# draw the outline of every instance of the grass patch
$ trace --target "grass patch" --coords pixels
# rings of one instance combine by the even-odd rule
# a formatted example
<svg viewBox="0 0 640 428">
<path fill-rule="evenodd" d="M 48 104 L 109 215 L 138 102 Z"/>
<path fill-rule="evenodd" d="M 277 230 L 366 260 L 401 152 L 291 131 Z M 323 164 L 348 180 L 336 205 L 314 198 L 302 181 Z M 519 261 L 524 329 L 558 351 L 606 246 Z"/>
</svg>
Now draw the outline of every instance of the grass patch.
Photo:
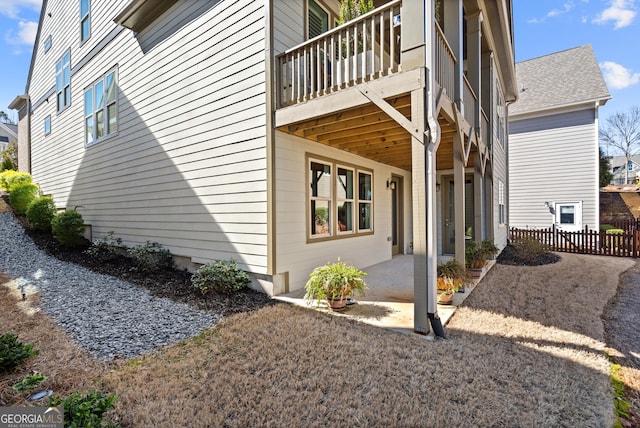
<svg viewBox="0 0 640 428">
<path fill-rule="evenodd" d="M 620 377 L 620 372 L 621 368 L 619 364 L 611 364 L 611 384 L 614 391 L 614 404 L 617 418 L 615 427 L 622 427 L 619 418 L 629 418 L 629 411 L 631 407 L 631 403 L 626 400 L 625 383 Z"/>
</svg>

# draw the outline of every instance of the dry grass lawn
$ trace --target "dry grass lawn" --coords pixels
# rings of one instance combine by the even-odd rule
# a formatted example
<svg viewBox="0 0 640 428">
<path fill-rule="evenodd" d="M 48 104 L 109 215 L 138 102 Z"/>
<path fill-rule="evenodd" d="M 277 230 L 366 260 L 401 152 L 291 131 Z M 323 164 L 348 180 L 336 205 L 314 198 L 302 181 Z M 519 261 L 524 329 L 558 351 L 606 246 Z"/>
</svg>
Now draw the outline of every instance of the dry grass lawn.
<svg viewBox="0 0 640 428">
<path fill-rule="evenodd" d="M 558 264 L 537 267 L 495 266 L 447 326 L 450 340 L 429 342 L 420 336 L 400 334 L 308 309 L 281 304 L 254 312 L 229 317 L 196 338 L 170 347 L 162 352 L 121 363 L 105 373 L 97 366 L 85 375 L 88 382 L 96 378 L 103 390 L 119 394 L 113 417 L 125 426 L 275 426 L 279 427 L 372 426 L 550 426 L 611 427 L 614 417 L 601 314 L 608 300 L 615 294 L 619 274 L 631 266 L 631 260 L 564 254 Z M 35 342 L 37 335 L 24 337 L 20 337 Z M 43 373 L 54 368 L 39 367 Z M 80 367 L 90 367 L 83 359 Z M 5 314 L 0 315 L 4 328 Z"/>
</svg>

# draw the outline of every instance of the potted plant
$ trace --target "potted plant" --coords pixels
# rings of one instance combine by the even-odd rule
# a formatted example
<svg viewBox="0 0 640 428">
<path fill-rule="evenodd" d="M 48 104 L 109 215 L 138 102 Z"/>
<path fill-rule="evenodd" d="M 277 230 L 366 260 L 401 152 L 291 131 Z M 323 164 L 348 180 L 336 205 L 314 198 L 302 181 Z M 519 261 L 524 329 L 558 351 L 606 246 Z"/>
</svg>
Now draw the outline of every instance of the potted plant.
<svg viewBox="0 0 640 428">
<path fill-rule="evenodd" d="M 470 282 L 470 278 L 468 273 L 463 265 L 455 259 L 452 259 L 437 266 L 437 272 L 438 278 L 437 287 L 438 291 L 445 291 L 447 287 L 445 282 L 445 278 L 451 278 L 457 290 L 464 292 L 464 286 Z"/>
<path fill-rule="evenodd" d="M 467 270 L 473 279 L 481 277 L 485 265 L 488 259 L 492 259 L 497 254 L 499 250 L 491 240 L 483 240 L 482 242 L 472 241 L 468 242 L 465 249 L 465 262 Z"/>
<path fill-rule="evenodd" d="M 437 303 L 443 305 L 450 305 L 453 303 L 453 299 L 454 293 L 458 291 L 458 287 L 454 283 L 454 279 L 450 277 L 443 277 L 444 290 L 438 295 Z"/>
<path fill-rule="evenodd" d="M 335 311 L 342 311 L 346 307 L 347 297 L 351 296 L 354 292 L 358 292 L 359 296 L 364 296 L 364 291 L 367 287 L 363 279 L 367 274 L 360 270 L 339 260 L 334 263 L 328 263 L 322 266 L 316 267 L 310 274 L 309 279 L 305 285 L 305 300 L 310 304 L 315 301 L 318 306 L 321 301 L 325 301 L 330 308 Z"/>
</svg>

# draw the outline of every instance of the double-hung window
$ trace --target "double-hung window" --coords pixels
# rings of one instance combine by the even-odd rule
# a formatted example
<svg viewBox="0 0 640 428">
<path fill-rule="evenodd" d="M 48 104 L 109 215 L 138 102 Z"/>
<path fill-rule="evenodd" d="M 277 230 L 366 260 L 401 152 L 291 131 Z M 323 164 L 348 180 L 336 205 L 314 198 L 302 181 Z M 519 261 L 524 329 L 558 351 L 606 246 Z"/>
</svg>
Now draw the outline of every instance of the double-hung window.
<svg viewBox="0 0 640 428">
<path fill-rule="evenodd" d="M 71 100 L 70 85 L 70 50 L 67 50 L 62 57 L 58 61 L 56 64 L 56 84 L 57 106 L 57 111 L 60 112 L 67 108 L 70 104 Z"/>
<path fill-rule="evenodd" d="M 505 103 L 502 91 L 498 82 L 496 82 L 497 93 L 496 108 L 496 113 L 497 139 L 499 142 L 501 147 L 505 149 L 506 137 L 506 112 Z"/>
<path fill-rule="evenodd" d="M 499 180 L 498 182 L 499 186 L 498 193 L 498 219 L 500 225 L 504 225 L 506 221 L 505 204 L 505 186 L 503 181 Z"/>
<path fill-rule="evenodd" d="M 81 38 L 81 42 L 83 42 L 89 38 L 91 34 L 90 23 L 90 10 L 91 6 L 90 4 L 90 0 L 80 0 L 80 24 Z"/>
<path fill-rule="evenodd" d="M 94 142 L 99 141 L 113 134 L 117 131 L 117 81 L 116 70 L 112 70 L 85 90 L 84 96 L 85 104 L 85 132 L 86 144 L 90 144 Z"/>
<path fill-rule="evenodd" d="M 324 159 L 308 158 L 308 173 L 307 177 L 308 193 L 308 211 L 309 239 L 343 237 L 373 232 L 373 191 L 372 187 L 373 173 L 369 170 Z"/>
</svg>

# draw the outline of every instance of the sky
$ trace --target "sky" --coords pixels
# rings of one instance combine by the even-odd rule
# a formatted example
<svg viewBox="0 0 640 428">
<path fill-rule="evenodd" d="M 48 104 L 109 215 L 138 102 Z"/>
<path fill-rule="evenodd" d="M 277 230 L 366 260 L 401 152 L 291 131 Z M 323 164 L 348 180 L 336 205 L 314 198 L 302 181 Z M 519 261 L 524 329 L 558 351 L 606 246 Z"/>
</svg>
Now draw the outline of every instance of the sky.
<svg viewBox="0 0 640 428">
<path fill-rule="evenodd" d="M 600 111 L 601 124 L 608 116 L 618 112 L 626 112 L 631 106 L 640 105 L 640 17 L 638 13 L 640 0 L 513 0 L 516 61 L 522 61 L 587 44 L 591 44 L 613 98 Z M 16 113 L 8 110 L 8 106 L 16 96 L 24 93 L 41 4 L 41 0 L 0 0 L 0 109 L 15 119 Z"/>
</svg>

